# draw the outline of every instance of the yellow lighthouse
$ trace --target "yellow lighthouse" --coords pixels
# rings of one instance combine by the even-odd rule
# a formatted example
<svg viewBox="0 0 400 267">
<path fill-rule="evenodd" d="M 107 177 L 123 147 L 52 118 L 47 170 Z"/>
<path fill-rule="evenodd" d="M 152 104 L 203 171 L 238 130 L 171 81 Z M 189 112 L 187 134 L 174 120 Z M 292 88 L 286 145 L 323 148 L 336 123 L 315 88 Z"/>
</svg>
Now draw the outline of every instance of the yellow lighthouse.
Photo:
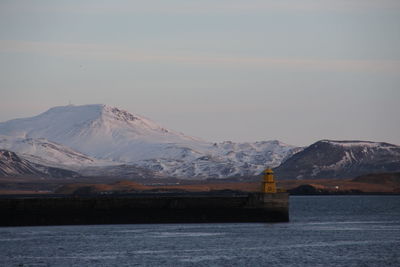
<svg viewBox="0 0 400 267">
<path fill-rule="evenodd" d="M 264 174 L 262 184 L 262 192 L 265 193 L 269 194 L 270 193 L 277 193 L 277 189 L 276 184 L 274 178 L 273 172 L 271 168 L 267 168 L 263 173 Z"/>
</svg>

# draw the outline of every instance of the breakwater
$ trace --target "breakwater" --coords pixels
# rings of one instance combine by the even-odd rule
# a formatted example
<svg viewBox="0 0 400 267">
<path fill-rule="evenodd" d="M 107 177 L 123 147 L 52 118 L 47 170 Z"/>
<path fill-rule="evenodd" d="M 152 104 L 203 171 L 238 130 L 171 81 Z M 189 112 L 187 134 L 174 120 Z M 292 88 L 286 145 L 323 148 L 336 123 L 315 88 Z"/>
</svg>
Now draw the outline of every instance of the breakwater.
<svg viewBox="0 0 400 267">
<path fill-rule="evenodd" d="M 0 196 L 0 226 L 56 225 L 111 224 L 154 223 L 199 223 L 222 222 L 285 222 L 289 220 L 288 207 L 288 193 L 273 194 L 217 191 L 218 192 L 190 193 L 144 193 L 76 196 L 64 195 Z"/>
</svg>

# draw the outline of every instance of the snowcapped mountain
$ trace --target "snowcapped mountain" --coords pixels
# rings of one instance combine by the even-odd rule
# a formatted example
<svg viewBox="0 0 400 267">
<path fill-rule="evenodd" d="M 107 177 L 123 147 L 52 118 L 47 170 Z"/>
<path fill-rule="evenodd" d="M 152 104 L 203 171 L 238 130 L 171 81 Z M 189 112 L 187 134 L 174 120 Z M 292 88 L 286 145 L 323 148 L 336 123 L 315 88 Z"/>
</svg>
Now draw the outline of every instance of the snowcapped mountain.
<svg viewBox="0 0 400 267">
<path fill-rule="evenodd" d="M 147 119 L 110 106 L 102 105 L 96 105 L 74 106 L 73 105 L 52 108 L 45 112 L 37 116 L 29 118 L 12 120 L 4 123 L 0 123 L 0 134 L 18 137 L 29 138 L 44 138 L 57 143 L 65 145 L 83 153 L 99 158 L 108 159 L 125 162 L 131 162 L 137 160 L 148 159 L 160 156 L 160 152 L 164 151 L 166 156 L 170 155 L 174 157 L 181 155 L 181 149 L 176 150 L 176 146 L 187 144 L 194 146 L 202 145 L 203 141 L 166 129 Z"/>
<path fill-rule="evenodd" d="M 222 177 L 259 174 L 266 166 L 276 167 L 286 158 L 296 152 L 298 148 L 275 141 L 270 141 L 250 143 L 240 143 L 226 142 L 214 144 L 167 129 L 141 116 L 132 114 L 123 110 L 105 105 L 90 105 L 78 106 L 68 105 L 70 106 L 55 107 L 35 117 L 11 120 L 0 124 L 0 134 L 29 140 L 41 138 L 66 146 L 94 158 L 129 164 L 135 164 L 169 176 L 186 177 Z M 18 151 L 31 156 L 29 151 L 22 149 Z M 83 165 L 90 162 L 90 158 L 86 159 L 82 158 Z M 9 146 L 10 151 L 18 146 Z M 59 159 L 64 163 L 69 160 Z M 42 158 L 49 158 L 45 154 Z M 44 151 L 41 155 L 48 153 Z"/>
<path fill-rule="evenodd" d="M 15 153 L 4 149 L 0 149 L 0 177 L 25 176 L 48 178 L 74 178 L 79 177 L 78 173 L 72 171 L 59 168 L 55 168 L 33 163 L 28 160 L 23 158 L 19 156 Z"/>
<path fill-rule="evenodd" d="M 315 143 L 289 158 L 274 170 L 278 178 L 285 179 L 304 179 L 327 178 L 348 178 L 371 173 L 396 172 L 400 171 L 400 146 L 379 142 L 357 141 L 341 141 L 323 140 Z"/>
</svg>

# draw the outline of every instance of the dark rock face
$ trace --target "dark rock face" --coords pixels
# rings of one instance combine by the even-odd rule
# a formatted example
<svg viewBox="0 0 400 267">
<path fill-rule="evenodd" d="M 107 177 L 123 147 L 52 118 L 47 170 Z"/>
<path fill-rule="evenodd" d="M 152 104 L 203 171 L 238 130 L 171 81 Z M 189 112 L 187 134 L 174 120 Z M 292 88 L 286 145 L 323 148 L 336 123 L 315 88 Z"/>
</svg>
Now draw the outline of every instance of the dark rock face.
<svg viewBox="0 0 400 267">
<path fill-rule="evenodd" d="M 0 177 L 16 176 L 22 174 L 28 175 L 32 175 L 36 176 L 41 174 L 41 172 L 34 167 L 29 161 L 25 160 L 22 159 L 13 152 L 6 150 L 0 150 Z"/>
<path fill-rule="evenodd" d="M 370 173 L 395 172 L 400 171 L 400 146 L 384 143 L 380 143 L 357 141 L 336 141 L 322 140 L 311 145 L 302 151 L 289 158 L 278 167 L 274 169 L 276 176 L 280 179 L 308 179 L 331 178 L 348 178 Z"/>
<path fill-rule="evenodd" d="M 73 171 L 36 164 L 22 158 L 15 153 L 7 150 L 0 149 L 0 177 L 28 176 L 37 177 L 65 178 L 75 178 L 80 176 L 79 174 Z"/>
</svg>

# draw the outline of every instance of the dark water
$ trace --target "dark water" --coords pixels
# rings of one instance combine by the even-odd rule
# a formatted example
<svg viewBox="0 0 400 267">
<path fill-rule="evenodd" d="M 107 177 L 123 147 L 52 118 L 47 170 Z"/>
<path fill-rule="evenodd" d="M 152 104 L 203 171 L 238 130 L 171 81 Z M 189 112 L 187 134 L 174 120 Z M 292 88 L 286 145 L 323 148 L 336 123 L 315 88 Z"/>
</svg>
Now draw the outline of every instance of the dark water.
<svg viewBox="0 0 400 267">
<path fill-rule="evenodd" d="M 275 224 L 188 224 L 152 225 L 114 225 L 80 226 L 24 227 L 0 228 L 0 266 L 400 266 L 400 196 L 316 196 L 314 197 L 291 197 L 291 222 Z"/>
</svg>

